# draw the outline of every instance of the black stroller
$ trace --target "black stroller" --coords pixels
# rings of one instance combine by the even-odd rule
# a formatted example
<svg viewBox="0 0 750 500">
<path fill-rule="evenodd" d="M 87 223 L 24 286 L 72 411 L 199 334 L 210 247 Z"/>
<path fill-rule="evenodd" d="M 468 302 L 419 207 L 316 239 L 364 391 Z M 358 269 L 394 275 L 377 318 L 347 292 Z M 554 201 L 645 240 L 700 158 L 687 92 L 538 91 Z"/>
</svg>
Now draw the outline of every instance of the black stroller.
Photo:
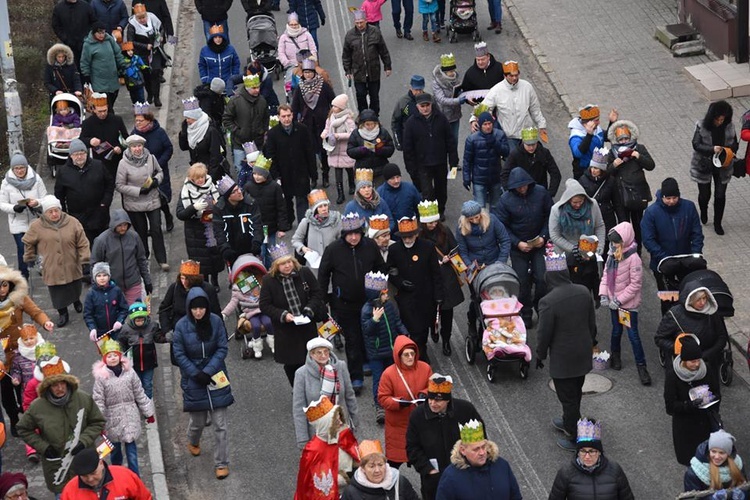
<svg viewBox="0 0 750 500">
<path fill-rule="evenodd" d="M 247 33 L 250 56 L 253 61 L 259 61 L 278 81 L 282 71 L 281 65 L 278 59 L 278 39 L 276 25 L 274 17 L 268 14 L 256 14 L 249 18 L 247 22 Z"/>
<path fill-rule="evenodd" d="M 472 34 L 473 42 L 480 42 L 481 38 L 478 27 L 478 23 L 475 0 L 450 0 L 450 13 L 448 27 L 450 43 L 455 43 L 458 38 L 458 34 Z"/>
</svg>

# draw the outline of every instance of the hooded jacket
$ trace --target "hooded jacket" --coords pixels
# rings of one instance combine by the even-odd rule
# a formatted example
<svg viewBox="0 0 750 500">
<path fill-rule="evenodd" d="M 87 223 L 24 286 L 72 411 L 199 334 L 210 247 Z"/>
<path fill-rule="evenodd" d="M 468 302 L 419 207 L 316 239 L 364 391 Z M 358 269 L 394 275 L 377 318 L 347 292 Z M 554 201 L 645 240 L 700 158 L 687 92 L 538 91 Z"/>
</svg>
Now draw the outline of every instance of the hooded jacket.
<svg viewBox="0 0 750 500">
<path fill-rule="evenodd" d="M 552 199 L 547 189 L 537 185 L 529 174 L 518 166 L 510 174 L 507 188 L 496 207 L 493 207 L 493 212 L 505 227 L 511 241 L 511 248 L 517 248 L 519 241 L 529 241 L 539 236 L 543 237 L 545 241 L 549 239 L 549 231 L 548 227 L 549 215 L 552 205 Z M 525 195 L 520 194 L 517 189 L 524 186 L 529 186 Z"/>
<path fill-rule="evenodd" d="M 589 167 L 594 149 L 603 147 L 605 140 L 605 134 L 603 129 L 598 125 L 592 134 L 588 134 L 579 117 L 575 117 L 567 124 L 570 130 L 570 134 L 568 143 L 573 157 L 573 162 L 574 170 L 580 168 L 582 171 Z"/>
<path fill-rule="evenodd" d="M 522 498 L 519 486 L 508 462 L 499 456 L 499 449 L 493 441 L 487 441 L 487 461 L 482 467 L 472 466 L 460 451 L 461 441 L 455 443 L 451 455 L 451 465 L 444 470 L 438 487 L 437 498 L 448 500 L 518 500 Z"/>
<path fill-rule="evenodd" d="M 26 263 L 34 262 L 38 256 L 42 256 L 44 262 L 42 268 L 42 279 L 47 286 L 66 285 L 82 278 L 82 264 L 89 264 L 90 256 L 89 242 L 85 234 L 84 229 L 78 220 L 63 212 L 59 221 L 55 225 L 43 216 L 31 223 L 28 230 L 22 238 L 25 248 L 23 259 Z"/>
<path fill-rule="evenodd" d="M 139 166 L 128 159 L 128 154 L 124 155 L 118 166 L 115 182 L 115 188 L 122 196 L 123 207 L 126 211 L 135 212 L 150 212 L 161 208 L 161 201 L 158 189 L 152 189 L 145 194 L 141 194 L 141 189 L 150 178 L 160 184 L 164 181 L 164 175 L 162 169 L 155 157 L 144 147 L 142 154 L 147 156 L 145 163 Z"/>
<path fill-rule="evenodd" d="M 132 319 L 127 318 L 118 336 L 118 340 L 124 349 L 131 349 L 133 360 L 133 368 L 139 373 L 156 368 L 158 366 L 155 342 L 155 337 L 159 331 L 160 327 L 159 323 L 146 316 L 146 321 L 144 325 L 139 328 Z"/>
<path fill-rule="evenodd" d="M 382 60 L 385 71 L 390 71 L 392 68 L 390 55 L 382 34 L 379 29 L 373 26 L 367 25 L 364 31 L 359 31 L 355 26 L 346 33 L 343 45 L 342 62 L 345 75 L 352 75 L 355 82 L 380 81 L 381 75 L 380 61 Z M 300 23 L 304 25 L 301 14 Z"/>
<path fill-rule="evenodd" d="M 105 39 L 101 42 L 95 39 L 93 34 L 89 33 L 84 40 L 80 63 L 81 75 L 90 80 L 94 92 L 115 92 L 119 90 L 119 72 L 127 67 L 119 46 L 111 34 L 105 34 Z"/>
<path fill-rule="evenodd" d="M 392 354 L 393 364 L 385 369 L 381 377 L 378 388 L 378 402 L 385 411 L 385 452 L 388 460 L 401 463 L 408 461 L 406 450 L 406 435 L 410 416 L 417 406 L 414 404 L 403 407 L 394 399 L 410 401 L 414 398 L 421 398 L 420 393 L 426 393 L 429 379 L 433 372 L 428 364 L 419 360 L 419 350 L 415 342 L 405 335 L 396 336 Z M 407 367 L 401 360 L 401 354 L 407 348 L 415 350 L 415 363 L 411 367 Z M 399 372 L 403 375 L 404 379 L 400 377 Z"/>
<path fill-rule="evenodd" d="M 501 129 L 493 127 L 489 134 L 485 134 L 480 127 L 478 131 L 471 134 L 465 139 L 463 179 L 465 184 L 469 182 L 483 186 L 492 186 L 501 182 L 501 158 L 507 157 L 510 150 L 506 135 Z"/>
<path fill-rule="evenodd" d="M 606 234 L 604 222 L 598 204 L 594 200 L 589 197 L 579 182 L 573 179 L 566 179 L 565 190 L 559 201 L 552 206 L 550 213 L 549 224 L 550 238 L 555 246 L 555 252 L 564 252 L 570 255 L 577 246 L 580 235 L 565 235 L 560 224 L 560 211 L 563 205 L 569 202 L 572 197 L 579 196 L 583 196 L 591 206 L 591 211 L 592 223 L 594 230 L 594 234 L 598 239 L 597 254 L 601 255 L 603 253 Z"/>
<path fill-rule="evenodd" d="M 162 170 L 163 178 L 158 187 L 159 191 L 166 196 L 167 200 L 171 201 L 172 194 L 171 181 L 168 165 L 174 151 L 173 145 L 165 129 L 160 126 L 158 120 L 153 120 L 151 128 L 146 131 L 140 131 L 134 128 L 130 133 L 139 135 L 146 140 L 145 148 L 155 157 Z"/>
<path fill-rule="evenodd" d="M 549 500 L 563 500 L 573 498 L 579 500 L 634 500 L 634 496 L 631 490 L 627 477 L 619 464 L 610 460 L 602 454 L 598 466 L 592 471 L 586 471 L 574 459 L 558 471 L 551 489 Z"/>
<path fill-rule="evenodd" d="M 207 411 L 230 406 L 234 401 L 230 384 L 222 388 L 215 388 L 214 384 L 204 386 L 194 378 L 201 371 L 212 377 L 222 371 L 228 377 L 225 359 L 228 351 L 227 334 L 222 318 L 206 310 L 207 319 L 210 324 L 210 337 L 202 341 L 197 332 L 197 325 L 190 308 L 190 303 L 198 297 L 202 297 L 208 300 L 208 295 L 199 287 L 193 287 L 188 293 L 185 307 L 187 314 L 178 321 L 174 331 L 173 346 L 174 357 L 182 375 L 180 384 L 183 392 L 183 411 L 188 412 Z"/>
<path fill-rule="evenodd" d="M 642 263 L 640 257 L 635 250 L 636 246 L 634 229 L 629 222 L 622 222 L 613 228 L 621 237 L 623 241 L 622 245 L 623 253 L 632 252 L 628 256 L 617 263 L 616 267 L 611 267 L 608 262 L 605 266 L 599 289 L 599 295 L 607 296 L 610 301 L 615 300 L 620 303 L 623 309 L 636 310 L 640 307 L 641 301 L 642 277 Z M 609 259 L 615 259 L 610 248 Z"/>
<path fill-rule="evenodd" d="M 70 93 L 83 91 L 80 75 L 75 64 L 74 55 L 70 47 L 62 43 L 57 43 L 48 49 L 47 54 L 47 65 L 45 69 L 44 82 L 48 92 L 52 98 L 58 91 Z M 59 65 L 56 61 L 56 55 L 61 51 L 65 53 L 66 58 L 63 64 Z"/>
<path fill-rule="evenodd" d="M 136 285 L 143 279 L 145 284 L 151 284 L 150 269 L 141 238 L 132 228 L 132 224 L 126 212 L 121 209 L 117 209 L 112 212 L 109 229 L 101 233 L 94 241 L 92 247 L 92 262 L 109 262 L 112 280 L 124 291 Z M 118 225 L 126 222 L 129 226 L 124 235 L 118 234 L 115 229 Z"/>
<path fill-rule="evenodd" d="M 269 122 L 269 114 L 267 100 L 261 95 L 253 96 L 243 87 L 230 98 L 226 106 L 222 120 L 223 128 L 231 133 L 231 144 L 234 149 L 239 149 L 243 143 L 253 141 L 258 149 L 262 150 Z"/>
<path fill-rule="evenodd" d="M 224 81 L 227 89 L 232 88 L 230 81 L 232 76 L 240 74 L 240 59 L 234 47 L 229 43 L 224 34 L 219 33 L 215 35 L 210 35 L 205 46 L 202 47 L 199 55 L 198 66 L 201 82 L 210 84 L 212 79 L 218 77 Z M 218 36 L 222 38 L 222 44 L 217 46 L 213 41 L 214 36 Z"/>
<path fill-rule="evenodd" d="M 600 170 L 601 174 L 597 177 L 592 176 L 592 169 L 588 168 L 578 180 L 588 196 L 596 201 L 600 209 L 607 233 L 616 225 L 617 221 L 614 202 L 616 186 L 613 178 L 609 176 L 606 170 Z"/>
<path fill-rule="evenodd" d="M 694 253 L 702 253 L 704 238 L 698 212 L 693 202 L 684 198 L 680 198 L 675 206 L 670 207 L 664 204 L 660 189 L 656 193 L 656 201 L 645 210 L 641 223 L 643 245 L 650 254 L 650 268 L 655 272 L 660 261 L 665 258 L 670 256 Z"/>
<path fill-rule="evenodd" d="M 189 290 L 184 288 L 178 275 L 176 280 L 168 287 L 163 300 L 159 306 L 158 313 L 159 323 L 162 332 L 167 332 L 174 329 L 178 321 L 187 314 L 186 303 Z M 211 313 L 221 316 L 221 308 L 217 294 L 214 288 L 210 283 L 204 281 L 197 286 L 202 289 L 209 298 L 209 308 Z"/>
<path fill-rule="evenodd" d="M 11 234 L 18 234 L 26 232 L 30 224 L 39 217 L 40 212 L 27 206 L 19 213 L 14 210 L 19 200 L 28 199 L 40 200 L 47 195 L 47 190 L 42 178 L 29 165 L 26 177 L 23 181 L 17 178 L 12 169 L 8 169 L 4 177 L 0 186 L 0 210 L 8 214 L 8 226 Z M 28 189 L 24 189 L 26 179 L 35 179 L 32 185 Z"/>
<path fill-rule="evenodd" d="M 608 139 L 612 146 L 609 153 L 607 173 L 617 181 L 629 186 L 635 186 L 650 202 L 651 192 L 645 177 L 644 171 L 654 171 L 655 163 L 645 146 L 637 142 L 639 135 L 639 129 L 634 123 L 627 120 L 618 120 L 610 125 L 607 131 Z M 618 156 L 618 148 L 631 149 L 639 153 L 638 158 L 631 156 L 618 167 L 614 167 L 614 161 Z M 617 145 L 616 134 L 617 128 L 625 125 L 631 132 L 631 142 L 626 145 Z M 623 200 L 619 200 L 621 205 Z"/>
<path fill-rule="evenodd" d="M 557 164 L 549 149 L 548 149 L 539 141 L 534 153 L 528 153 L 522 143 L 511 150 L 502 166 L 500 175 L 503 186 L 507 189 L 508 178 L 511 171 L 516 167 L 521 167 L 529 173 L 534 180 L 536 184 L 543 187 L 549 191 L 550 195 L 554 198 L 558 191 L 561 180 L 561 174 Z"/>
<path fill-rule="evenodd" d="M 80 168 L 75 165 L 69 156 L 57 173 L 54 191 L 55 196 L 60 200 L 63 210 L 78 219 L 86 230 L 101 231 L 109 225 L 109 209 L 113 199 L 114 189 L 114 181 L 109 172 L 99 160 L 87 157 L 84 165 Z"/>
<path fill-rule="evenodd" d="M 0 266 L 0 281 L 8 281 L 11 285 L 8 295 L 5 300 L 0 302 L 0 339 L 8 338 L 8 342 L 5 348 L 5 366 L 11 366 L 15 352 L 18 348 L 18 343 L 20 335 L 20 329 L 24 323 L 24 312 L 35 322 L 42 326 L 51 319 L 39 308 L 29 295 L 28 283 L 20 271 L 4 266 Z"/>
<path fill-rule="evenodd" d="M 448 78 L 441 69 L 441 65 L 437 64 L 433 70 L 433 75 L 432 88 L 434 101 L 433 106 L 437 104 L 450 123 L 460 120 L 462 116 L 461 103 L 456 92 L 460 87 L 460 74 L 456 69 L 456 76 L 452 79 Z"/>
<path fill-rule="evenodd" d="M 459 253 L 467 266 L 475 260 L 480 264 L 488 265 L 497 262 L 505 263 L 510 255 L 511 240 L 505 227 L 495 215 L 483 213 L 482 220 L 479 225 L 471 225 L 471 233 L 463 235 L 460 225 L 456 232 L 456 240 L 458 244 Z M 485 230 L 481 227 L 487 218 L 487 226 Z"/>
<path fill-rule="evenodd" d="M 84 303 L 84 322 L 89 330 L 96 329 L 99 336 L 111 330 L 115 322 L 119 322 L 123 324 L 128 314 L 128 304 L 124 294 L 120 288 L 111 280 L 103 287 L 99 286 L 96 282 L 95 276 L 92 276 L 92 284 L 86 295 Z"/>
</svg>

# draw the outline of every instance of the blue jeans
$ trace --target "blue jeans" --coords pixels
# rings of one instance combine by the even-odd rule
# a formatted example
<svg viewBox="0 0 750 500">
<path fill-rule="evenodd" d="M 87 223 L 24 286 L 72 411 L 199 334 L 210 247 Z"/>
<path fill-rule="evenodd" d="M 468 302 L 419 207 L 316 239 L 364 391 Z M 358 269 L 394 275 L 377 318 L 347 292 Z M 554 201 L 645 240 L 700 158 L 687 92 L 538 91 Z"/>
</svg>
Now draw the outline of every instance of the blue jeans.
<svg viewBox="0 0 750 500">
<path fill-rule="evenodd" d="M 246 158 L 246 153 L 242 147 L 238 148 L 233 147 L 233 155 L 235 171 L 237 173 L 239 173 L 242 166 L 241 164 Z"/>
<path fill-rule="evenodd" d="M 19 233 L 17 234 L 13 234 L 14 240 L 16 244 L 17 250 L 17 254 L 18 268 L 24 277 L 24 278 L 28 279 L 29 275 L 27 264 L 23 260 L 24 249 L 24 245 L 22 239 L 25 233 Z"/>
<path fill-rule="evenodd" d="M 460 124 L 460 119 L 449 123 L 452 135 L 457 144 L 458 144 L 458 140 Z"/>
<path fill-rule="evenodd" d="M 316 46 L 316 50 L 319 54 L 319 44 L 317 34 L 317 28 L 315 29 L 309 29 L 308 27 L 308 30 L 314 41 Z"/>
<path fill-rule="evenodd" d="M 403 33 L 411 33 L 413 23 L 414 5 L 413 0 L 391 0 L 392 8 L 392 16 L 395 30 L 400 30 L 402 26 L 400 21 L 401 9 L 401 4 L 403 1 L 404 13 Z"/>
<path fill-rule="evenodd" d="M 378 402 L 378 394 L 379 382 L 384 371 L 387 367 L 393 364 L 393 358 L 389 358 L 387 359 L 379 359 L 369 360 L 369 364 L 372 374 L 372 386 L 373 396 L 376 407 L 380 406 Z"/>
<path fill-rule="evenodd" d="M 523 252 L 516 247 L 512 247 L 510 252 L 511 264 L 519 279 L 520 291 L 518 298 L 522 305 L 521 315 L 523 319 L 531 320 L 533 315 L 533 309 L 537 308 L 539 301 L 543 298 L 547 291 L 545 278 L 546 269 L 544 256 L 545 252 L 544 247 L 535 249 L 529 252 Z M 534 285 L 535 291 L 532 298 L 532 284 Z M 531 269 L 531 274 L 528 273 L 529 269 Z"/>
<path fill-rule="evenodd" d="M 488 0 L 489 13 L 491 21 L 499 23 L 502 21 L 502 15 L 501 0 Z"/>
<path fill-rule="evenodd" d="M 426 33 L 428 26 L 428 21 L 431 26 L 431 30 L 433 33 L 437 32 L 438 28 L 437 18 L 436 13 L 426 13 L 422 15 L 422 31 Z"/>
<path fill-rule="evenodd" d="M 142 385 L 145 393 L 149 398 L 149 399 L 153 399 L 153 382 L 154 368 L 148 369 L 142 372 L 139 370 L 135 370 L 138 375 Z"/>
<path fill-rule="evenodd" d="M 210 28 L 214 25 L 219 25 L 223 26 L 224 32 L 224 37 L 229 45 L 230 41 L 229 32 L 228 19 L 224 20 L 219 22 L 210 22 L 203 19 L 203 26 L 204 30 L 205 40 L 208 40 L 209 36 L 209 32 Z"/>
<path fill-rule="evenodd" d="M 130 95 L 131 103 L 135 104 L 137 102 L 141 103 L 145 102 L 145 94 L 144 85 L 133 87 L 128 89 L 129 95 Z"/>
<path fill-rule="evenodd" d="M 638 332 L 638 312 L 630 310 L 630 315 L 631 327 L 626 329 L 632 347 L 636 365 L 646 365 L 646 361 L 644 352 Z M 618 310 L 611 310 L 612 331 L 611 338 L 611 348 L 612 352 L 620 352 L 621 337 L 624 329 L 623 325 L 619 323 Z"/>
<path fill-rule="evenodd" d="M 137 475 L 139 475 L 138 459 L 137 446 L 136 442 L 132 442 L 128 443 L 124 443 L 126 455 L 127 456 L 128 468 Z M 114 465 L 122 465 L 123 459 L 121 445 L 122 443 L 117 442 L 112 444 L 114 444 L 114 448 L 111 454 L 111 463 Z"/>
<path fill-rule="evenodd" d="M 483 207 L 485 207 L 489 201 L 490 210 L 491 209 L 496 206 L 503 192 L 502 185 L 499 183 L 489 186 L 482 185 L 474 183 L 472 187 L 473 191 L 474 200 Z"/>
</svg>

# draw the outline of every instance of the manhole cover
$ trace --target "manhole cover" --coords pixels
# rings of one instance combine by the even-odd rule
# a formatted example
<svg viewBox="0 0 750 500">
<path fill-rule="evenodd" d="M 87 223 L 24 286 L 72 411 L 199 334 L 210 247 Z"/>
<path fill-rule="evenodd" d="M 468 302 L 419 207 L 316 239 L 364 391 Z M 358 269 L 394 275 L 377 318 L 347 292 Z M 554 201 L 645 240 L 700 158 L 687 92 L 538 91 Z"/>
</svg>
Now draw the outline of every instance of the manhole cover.
<svg viewBox="0 0 750 500">
<path fill-rule="evenodd" d="M 605 376 L 594 373 L 590 373 L 586 375 L 583 387 L 583 395 L 600 394 L 609 391 L 612 387 L 612 381 Z M 553 380 L 549 380 L 549 386 L 551 390 L 555 391 Z"/>
</svg>

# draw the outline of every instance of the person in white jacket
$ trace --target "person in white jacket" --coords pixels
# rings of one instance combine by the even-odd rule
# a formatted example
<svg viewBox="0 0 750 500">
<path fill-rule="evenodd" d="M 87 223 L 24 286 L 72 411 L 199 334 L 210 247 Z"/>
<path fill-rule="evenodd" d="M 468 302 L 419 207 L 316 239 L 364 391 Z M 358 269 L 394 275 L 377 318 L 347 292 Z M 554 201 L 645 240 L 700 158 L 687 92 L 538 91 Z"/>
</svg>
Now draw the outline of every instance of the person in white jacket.
<svg viewBox="0 0 750 500">
<path fill-rule="evenodd" d="M 29 227 L 30 223 L 40 215 L 39 200 L 47 195 L 47 189 L 42 179 L 29 164 L 25 156 L 18 151 L 12 156 L 10 166 L 0 186 L 0 210 L 8 214 L 8 224 L 10 232 L 13 236 L 17 247 L 17 253 L 18 269 L 27 280 L 29 276 L 27 264 L 23 262 L 24 246 L 22 242 L 22 238 Z"/>
</svg>

